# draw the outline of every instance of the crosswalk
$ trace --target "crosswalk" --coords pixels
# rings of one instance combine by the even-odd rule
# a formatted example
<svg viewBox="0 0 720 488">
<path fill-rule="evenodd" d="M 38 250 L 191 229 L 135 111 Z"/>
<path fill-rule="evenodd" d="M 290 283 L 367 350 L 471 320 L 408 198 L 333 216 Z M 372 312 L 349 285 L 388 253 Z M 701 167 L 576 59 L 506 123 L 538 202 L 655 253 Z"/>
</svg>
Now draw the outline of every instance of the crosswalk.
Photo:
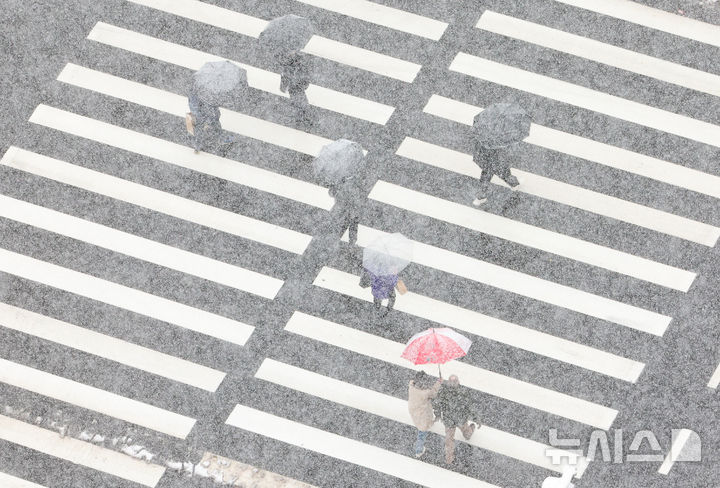
<svg viewBox="0 0 720 488">
<path fill-rule="evenodd" d="M 247 144 L 239 158 L 194 151 L 183 139 L 164 136 L 169 126 L 182 132 L 187 93 L 150 75 L 149 67 L 190 74 L 206 62 L 226 59 L 195 43 L 193 31 L 173 36 L 137 28 L 154 15 L 173 16 L 194 27 L 214 27 L 231 41 L 238 35 L 255 40 L 280 7 L 237 4 L 238 11 L 206 0 L 126 0 L 128 20 L 109 13 L 88 31 L 83 55 L 71 56 L 56 78 L 57 96 L 33 107 L 27 130 L 35 136 L 16 141 L 0 159 L 0 172 L 21 184 L 0 194 L 0 222 L 19 237 L 37 232 L 47 247 L 18 247 L 7 234 L 0 242 L 2 280 L 83 305 L 64 314 L 9 291 L 0 299 L 0 332 L 29 345 L 27 352 L 0 345 L 0 383 L 9 390 L 37 395 L 62 408 L 116 420 L 180 441 L 215 428 L 221 437 L 261 448 L 251 456 L 233 446 L 206 445 L 207 450 L 324 487 L 328 483 L 309 463 L 324 459 L 331 476 L 342 479 L 349 464 L 359 469 L 368 486 L 495 487 L 534 486 L 572 461 L 579 477 L 592 478 L 594 465 L 581 455 L 566 450 L 564 462 L 553 463 L 547 431 L 559 425 L 576 434 L 615 427 L 626 393 L 641 381 L 653 349 L 674 325 L 672 305 L 689 293 L 699 275 L 695 263 L 677 262 L 670 250 L 699 255 L 715 247 L 720 234 L 720 219 L 687 207 L 715 205 L 720 197 L 720 176 L 683 162 L 684 148 L 663 155 L 561 126 L 534 124 L 512 170 L 522 184 L 513 195 L 525 204 L 507 213 L 470 205 L 481 171 L 471 160 L 470 127 L 485 100 L 470 89 L 481 83 L 508 95 L 520 91 L 541 107 L 559 102 L 621 127 L 684 138 L 690 144 L 718 147 L 720 127 L 668 107 L 617 96 L 601 88 L 516 66 L 512 53 L 497 53 L 492 59 L 470 42 L 441 59 L 367 42 L 356 46 L 316 20 L 316 32 L 304 50 L 324 67 L 307 91 L 309 104 L 361 132 L 335 127 L 299 129 L 271 119 L 266 111 L 220 108 L 223 128 Z M 359 268 L 345 255 L 334 256 L 308 279 L 308 291 L 291 303 L 277 299 L 312 245 L 314 229 L 334 211 L 334 199 L 313 175 L 308 161 L 326 144 L 340 137 L 361 140 L 390 126 L 385 155 L 375 148 L 365 153 L 381 161 L 368 194 L 356 244 L 362 249 L 384 234 L 401 231 L 414 242 L 408 293 L 398 296 L 386 329 L 376 324 L 370 291 L 359 286 Z M 475 401 L 497 407 L 504 414 L 490 412 L 470 441 L 455 437 L 469 449 L 471 469 L 441 466 L 429 458 L 412 457 L 413 425 L 406 408 L 407 381 L 416 369 L 438 376 L 438 366 L 415 366 L 400 358 L 404 339 L 426 327 L 451 327 L 467 335 L 489 355 L 508 357 L 506 365 L 493 365 L 479 352 L 441 366 L 443 376 L 457 374 Z M 645 76 L 658 87 L 675 86 L 709 99 L 718 96 L 718 75 L 573 33 L 572 25 L 551 27 L 499 8 L 467 13 L 464 27 L 476 37 L 503 36 L 589 63 Z M 289 0 L 281 5 L 363 29 L 438 48 L 456 34 L 439 7 L 359 0 Z M 0 440 L 51 458 L 143 486 L 172 486 L 163 468 L 6 416 L 0 416 Z M 622 0 L 557 2 L 696 42 L 717 45 L 718 28 Z M 150 160 L 160 180 L 204 177 L 228 183 L 234 194 L 254 194 L 266 211 L 253 213 L 217 197 L 210 202 L 131 175 L 146 172 Z M 247 71 L 249 85 L 278 103 L 285 100 L 277 67 L 241 49 L 231 61 Z M 173 393 L 125 392 L 100 380 L 116 367 Z M 585 174 L 653 183 L 666 194 L 657 196 L 628 184 L 608 192 L 582 180 Z M 140 216 L 132 227 L 90 213 L 70 195 L 86 195 L 106 206 L 109 214 Z M 126 113 L 150 121 L 141 128 L 77 98 L 78 93 L 124 107 Z M 533 160 L 540 153 L 564 159 L 576 173 L 565 179 Z M 528 262 L 486 255 L 474 244 L 480 236 L 515 254 L 528 255 Z M 135 71 L 118 71 L 96 59 L 108 51 L 142 63 Z M 343 413 L 384 425 L 388 432 L 343 428 Z M 273 467 L 269 449 L 279 444 L 291 454 L 292 467 Z M 33 348 L 52 344 L 74 361 L 33 357 Z M 220 304 L 205 295 L 191 302 L 177 287 L 202 287 L 223 298 Z M 210 397 L 222 398 L 226 425 L 206 425 L 207 418 L 219 418 Z M 2 486 L 32 487 L 38 484 L 0 472 Z M 137 281 L 121 270 L 127 261 L 148 274 Z M 159 231 L 167 222 L 182 223 L 188 236 Z M 222 236 L 222 243 L 197 251 L 203 235 Z M 287 409 L 302 408 L 319 408 L 318 415 L 290 416 Z M 227 392 L 239 383 L 248 383 L 253 396 Z M 190 347 L 155 347 L 181 336 Z M 88 249 L 105 260 L 92 264 L 81 258 Z M 447 90 L 445 78 L 464 79 L 469 83 Z M 134 171 L 121 171 L 114 163 L 121 154 Z M 433 442 L 445 435 L 438 422 L 431 428 Z M 720 381 L 719 367 L 707 385 L 714 389 Z M 371 375 L 349 365 L 373 364 Z M 86 145 L 102 160 L 82 157 Z M 687 200 L 687 206 L 668 204 L 668 197 Z M 70 143 L 48 150 L 54 137 Z M 497 192 L 511 192 L 496 178 Z M 607 392 L 593 390 L 593 385 L 611 385 Z M 564 381 L 547 378 L 554 370 Z"/>
</svg>

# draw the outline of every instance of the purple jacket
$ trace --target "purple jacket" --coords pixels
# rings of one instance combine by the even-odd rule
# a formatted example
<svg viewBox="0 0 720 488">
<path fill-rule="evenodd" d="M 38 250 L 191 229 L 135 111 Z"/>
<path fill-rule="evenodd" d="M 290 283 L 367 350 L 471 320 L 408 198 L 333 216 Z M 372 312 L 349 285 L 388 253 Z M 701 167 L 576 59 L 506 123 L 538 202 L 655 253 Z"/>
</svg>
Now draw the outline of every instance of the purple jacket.
<svg viewBox="0 0 720 488">
<path fill-rule="evenodd" d="M 371 280 L 371 291 L 374 298 L 381 299 L 389 298 L 391 292 L 396 285 L 399 279 L 398 275 L 393 275 L 377 276 L 369 272 Z"/>
</svg>

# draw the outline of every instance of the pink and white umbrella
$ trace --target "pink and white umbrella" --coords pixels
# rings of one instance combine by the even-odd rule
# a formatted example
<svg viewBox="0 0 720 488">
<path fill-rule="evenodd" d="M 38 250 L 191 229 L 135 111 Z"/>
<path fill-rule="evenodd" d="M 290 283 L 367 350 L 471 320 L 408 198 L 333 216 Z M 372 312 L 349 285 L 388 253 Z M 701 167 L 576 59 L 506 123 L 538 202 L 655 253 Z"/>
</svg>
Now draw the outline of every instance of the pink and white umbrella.
<svg viewBox="0 0 720 488">
<path fill-rule="evenodd" d="M 401 356 L 415 364 L 443 364 L 449 361 L 466 355 L 473 341 L 449 328 L 431 328 L 427 330 L 414 335 L 408 342 Z"/>
</svg>

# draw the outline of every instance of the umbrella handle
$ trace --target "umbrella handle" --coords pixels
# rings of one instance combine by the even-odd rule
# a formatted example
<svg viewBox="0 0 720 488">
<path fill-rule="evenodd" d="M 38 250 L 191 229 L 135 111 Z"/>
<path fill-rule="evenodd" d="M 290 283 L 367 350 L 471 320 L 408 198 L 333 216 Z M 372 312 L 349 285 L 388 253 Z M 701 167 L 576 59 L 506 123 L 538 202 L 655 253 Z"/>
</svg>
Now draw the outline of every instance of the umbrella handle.
<svg viewBox="0 0 720 488">
<path fill-rule="evenodd" d="M 442 379 L 442 375 L 440 367 L 440 364 L 438 364 L 439 378 Z"/>
</svg>

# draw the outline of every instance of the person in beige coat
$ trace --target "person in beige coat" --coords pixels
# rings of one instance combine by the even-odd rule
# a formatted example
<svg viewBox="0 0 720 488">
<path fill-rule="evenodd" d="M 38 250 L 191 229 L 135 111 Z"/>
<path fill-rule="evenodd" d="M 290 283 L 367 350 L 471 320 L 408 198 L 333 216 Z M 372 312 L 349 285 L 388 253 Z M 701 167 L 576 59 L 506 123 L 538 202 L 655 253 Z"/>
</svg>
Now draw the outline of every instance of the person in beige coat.
<svg viewBox="0 0 720 488">
<path fill-rule="evenodd" d="M 417 437 L 415 444 L 415 453 L 416 457 L 421 457 L 425 451 L 424 445 L 430 429 L 435 421 L 435 417 L 431 401 L 437 394 L 442 384 L 442 377 L 434 383 L 431 376 L 420 370 L 409 383 L 408 396 L 408 407 L 410 415 L 414 424 L 418 430 Z"/>
</svg>

